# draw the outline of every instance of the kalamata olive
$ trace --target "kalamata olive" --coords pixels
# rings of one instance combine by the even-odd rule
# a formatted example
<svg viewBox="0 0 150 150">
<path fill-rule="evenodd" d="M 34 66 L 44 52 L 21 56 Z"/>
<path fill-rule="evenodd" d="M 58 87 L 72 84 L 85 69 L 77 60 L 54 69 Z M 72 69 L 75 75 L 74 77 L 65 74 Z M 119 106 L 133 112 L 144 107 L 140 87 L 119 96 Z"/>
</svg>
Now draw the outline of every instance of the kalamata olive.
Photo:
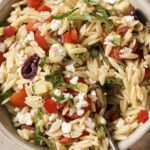
<svg viewBox="0 0 150 150">
<path fill-rule="evenodd" d="M 135 9 L 131 11 L 130 15 L 133 16 L 134 16 L 135 19 L 138 20 L 145 25 L 147 21 L 147 20 L 145 16 L 140 10 L 136 9 Z"/>
<path fill-rule="evenodd" d="M 37 71 L 38 64 L 40 59 L 38 55 L 37 54 L 33 54 L 35 55 L 30 56 L 25 62 L 22 67 L 21 72 L 21 73 L 23 77 L 23 78 L 27 79 L 31 79 L 36 75 Z"/>
</svg>

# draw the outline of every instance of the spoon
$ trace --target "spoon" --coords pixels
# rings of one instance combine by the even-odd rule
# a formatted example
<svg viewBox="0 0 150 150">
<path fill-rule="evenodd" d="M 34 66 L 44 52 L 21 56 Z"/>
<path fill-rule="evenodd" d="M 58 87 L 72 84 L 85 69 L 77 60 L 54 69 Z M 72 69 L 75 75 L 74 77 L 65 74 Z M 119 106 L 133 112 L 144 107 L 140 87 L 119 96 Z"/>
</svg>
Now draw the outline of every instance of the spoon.
<svg viewBox="0 0 150 150">
<path fill-rule="evenodd" d="M 105 115 L 106 110 L 107 106 L 107 102 L 106 97 L 103 93 L 99 85 L 96 89 L 97 96 L 102 106 L 102 109 L 101 114 L 103 118 Z M 107 125 L 103 125 L 103 127 L 108 138 L 110 146 L 112 150 L 119 150 L 115 143 L 114 142 L 106 126 Z"/>
</svg>

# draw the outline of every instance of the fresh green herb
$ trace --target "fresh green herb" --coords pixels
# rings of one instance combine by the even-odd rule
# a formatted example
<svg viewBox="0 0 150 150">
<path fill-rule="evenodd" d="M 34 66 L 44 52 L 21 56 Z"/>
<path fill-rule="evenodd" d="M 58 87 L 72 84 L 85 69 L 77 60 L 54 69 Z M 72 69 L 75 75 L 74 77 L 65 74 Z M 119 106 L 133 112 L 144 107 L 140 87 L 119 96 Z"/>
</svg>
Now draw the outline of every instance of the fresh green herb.
<svg viewBox="0 0 150 150">
<path fill-rule="evenodd" d="M 42 136 L 41 138 L 44 142 L 49 148 L 51 150 L 55 150 L 55 146 L 54 143 L 53 143 L 48 139 Z"/>
<path fill-rule="evenodd" d="M 47 57 L 45 55 L 44 57 L 40 59 L 39 66 L 42 67 L 46 64 Z"/>
<path fill-rule="evenodd" d="M 35 144 L 40 145 L 41 145 L 42 140 L 41 137 L 41 133 L 39 123 L 42 118 L 43 112 L 41 108 L 39 108 L 37 112 L 36 117 L 35 130 Z"/>
<path fill-rule="evenodd" d="M 121 79 L 117 77 L 110 77 L 106 79 L 105 85 L 110 85 L 115 86 L 113 85 L 120 87 L 118 88 L 124 89 L 125 87 L 122 79 Z"/>
<path fill-rule="evenodd" d="M 93 16 L 88 13 L 85 12 L 81 15 L 71 15 L 67 17 L 69 20 L 81 20 L 85 21 L 88 20 L 88 21 L 92 20 L 93 17 L 91 17 Z"/>
<path fill-rule="evenodd" d="M 53 87 L 56 88 L 60 87 L 60 85 L 61 87 L 64 82 L 64 78 L 63 75 L 61 71 L 57 70 L 57 71 L 52 72 L 52 74 L 48 75 L 45 76 L 45 80 L 47 81 L 51 81 L 53 83 Z"/>
<path fill-rule="evenodd" d="M 97 126 L 96 129 L 97 135 L 99 139 L 101 139 L 105 138 L 106 134 L 105 136 L 105 131 L 103 126 Z"/>
<path fill-rule="evenodd" d="M 71 11 L 69 11 L 60 15 L 52 17 L 55 19 L 60 20 L 65 18 L 69 16 L 79 8 L 76 8 Z"/>
<path fill-rule="evenodd" d="M 13 88 L 11 88 L 5 92 L 1 94 L 0 95 L 0 101 L 3 101 L 11 96 L 15 91 Z"/>
<path fill-rule="evenodd" d="M 95 44 L 92 46 L 90 51 L 91 57 L 95 58 L 96 56 L 97 58 L 98 52 L 102 55 L 102 56 L 105 63 L 108 64 L 108 58 L 105 56 L 103 47 L 102 47 L 101 43 L 96 43 L 98 44 Z"/>
<path fill-rule="evenodd" d="M 0 22 L 0 27 L 4 27 L 9 25 L 10 24 L 6 21 L 2 21 L 4 22 Z"/>
</svg>

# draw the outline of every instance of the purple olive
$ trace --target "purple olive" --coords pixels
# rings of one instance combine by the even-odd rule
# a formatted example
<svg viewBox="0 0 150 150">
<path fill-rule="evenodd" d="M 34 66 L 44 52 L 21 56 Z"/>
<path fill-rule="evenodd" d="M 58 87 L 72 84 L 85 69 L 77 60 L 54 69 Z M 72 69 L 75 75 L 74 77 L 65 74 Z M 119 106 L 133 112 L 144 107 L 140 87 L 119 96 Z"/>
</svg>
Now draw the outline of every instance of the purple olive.
<svg viewBox="0 0 150 150">
<path fill-rule="evenodd" d="M 21 72 L 21 73 L 23 77 L 23 78 L 28 79 L 32 79 L 37 73 L 38 64 L 40 59 L 38 55 L 37 54 L 33 54 L 35 55 L 30 56 L 25 62 L 22 67 Z"/>
<path fill-rule="evenodd" d="M 135 19 L 138 20 L 145 25 L 146 25 L 147 20 L 143 13 L 139 10 L 137 9 L 135 9 L 131 11 L 130 15 L 133 16 L 134 16 Z"/>
</svg>

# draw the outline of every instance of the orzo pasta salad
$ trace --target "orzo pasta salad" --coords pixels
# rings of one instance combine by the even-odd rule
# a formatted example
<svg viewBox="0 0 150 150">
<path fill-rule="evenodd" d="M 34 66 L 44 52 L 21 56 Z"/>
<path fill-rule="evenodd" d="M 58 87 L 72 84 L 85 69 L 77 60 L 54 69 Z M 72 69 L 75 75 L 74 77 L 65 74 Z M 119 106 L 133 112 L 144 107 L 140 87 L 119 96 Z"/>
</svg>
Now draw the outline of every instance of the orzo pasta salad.
<svg viewBox="0 0 150 150">
<path fill-rule="evenodd" d="M 12 117 L 12 122 L 18 133 L 22 138 L 32 143 L 39 145 L 47 146 L 52 150 L 105 150 L 109 149 L 108 140 L 104 130 L 103 125 L 107 126 L 114 140 L 118 141 L 127 139 L 139 126 L 147 121 L 148 117 L 148 95 L 150 88 L 149 84 L 150 74 L 150 33 L 145 19 L 138 10 L 133 8 L 128 0 L 22 0 L 12 6 L 14 8 L 7 20 L 6 25 L 1 25 L 0 32 L 0 99 L 1 105 L 6 106 Z M 103 108 L 102 104 L 104 96 L 105 95 L 108 104 L 105 116 L 102 115 Z M 100 91 L 96 90 L 98 86 Z"/>
</svg>

